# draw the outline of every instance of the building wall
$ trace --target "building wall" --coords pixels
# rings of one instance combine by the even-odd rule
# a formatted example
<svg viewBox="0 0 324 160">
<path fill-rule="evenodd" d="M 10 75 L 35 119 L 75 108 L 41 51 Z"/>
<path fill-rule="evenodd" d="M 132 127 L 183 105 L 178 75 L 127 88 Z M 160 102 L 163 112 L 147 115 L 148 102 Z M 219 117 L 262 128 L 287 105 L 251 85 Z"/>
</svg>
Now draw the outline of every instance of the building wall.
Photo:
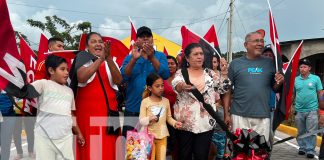
<svg viewBox="0 0 324 160">
<path fill-rule="evenodd" d="M 323 84 L 324 80 L 324 38 L 318 38 L 316 39 L 310 39 L 304 40 L 302 51 L 300 57 L 300 59 L 306 58 L 310 60 L 312 64 L 312 68 L 311 72 L 317 75 L 321 78 Z M 285 42 L 282 42 L 280 46 L 281 46 L 281 52 L 289 59 L 290 59 L 301 41 L 289 41 Z"/>
<path fill-rule="evenodd" d="M 314 39 L 304 40 L 304 42 L 301 55 L 300 58 L 302 59 L 309 56 L 317 54 L 324 53 L 324 38 L 319 38 L 321 39 Z M 281 50 L 284 55 L 285 55 L 290 59 L 296 49 L 301 41 L 288 41 L 286 42 L 282 42 L 281 45 Z"/>
</svg>

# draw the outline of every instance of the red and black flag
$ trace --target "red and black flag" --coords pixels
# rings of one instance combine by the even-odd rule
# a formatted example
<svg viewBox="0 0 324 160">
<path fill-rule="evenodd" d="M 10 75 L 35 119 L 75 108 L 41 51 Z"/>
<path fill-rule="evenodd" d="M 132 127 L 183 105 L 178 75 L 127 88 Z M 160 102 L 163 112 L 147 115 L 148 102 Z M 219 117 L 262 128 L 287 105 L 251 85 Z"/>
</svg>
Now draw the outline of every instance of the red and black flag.
<svg viewBox="0 0 324 160">
<path fill-rule="evenodd" d="M 203 51 L 205 55 L 205 67 L 208 68 L 212 69 L 212 59 L 214 55 L 218 55 L 216 56 L 221 57 L 218 51 L 212 46 L 206 40 L 190 30 L 184 26 L 181 27 L 182 41 L 182 49 L 184 50 L 186 46 L 190 44 L 191 43 L 199 43 L 202 47 Z"/>
<path fill-rule="evenodd" d="M 269 10 L 269 27 L 270 33 L 271 45 L 274 55 L 275 64 L 276 68 L 276 72 L 283 73 L 283 66 L 279 41 L 278 39 L 278 35 L 275 23 L 271 9 L 271 7 L 269 1 L 270 0 L 268 0 Z M 280 124 L 285 118 L 288 113 L 286 112 L 287 108 L 286 103 L 286 90 L 284 86 L 285 85 L 284 83 L 282 88 L 281 86 L 279 93 L 280 97 L 279 101 L 277 106 L 276 104 L 276 109 L 274 112 L 274 117 L 272 129 L 274 130 L 278 129 L 277 128 Z"/>
<path fill-rule="evenodd" d="M 300 56 L 302 49 L 303 41 L 301 41 L 301 42 L 296 50 L 293 55 L 289 62 L 287 67 L 285 71 L 284 69 L 284 75 L 285 81 L 284 86 L 286 90 L 286 113 L 290 113 L 289 112 L 292 104 L 292 100 L 294 85 L 295 79 L 297 75 L 298 67 Z M 286 117 L 284 118 L 288 119 L 289 114 L 286 114 Z"/>
<path fill-rule="evenodd" d="M 278 105 L 274 113 L 273 130 L 277 130 L 276 129 L 280 124 L 280 123 L 286 119 L 287 120 L 289 115 L 291 104 L 292 106 L 292 98 L 293 94 L 294 84 L 298 69 L 298 64 L 302 48 L 303 41 L 302 41 L 294 53 L 287 66 L 287 68 L 284 72 L 284 78 L 285 80 L 283 84 L 282 91 L 280 94 L 280 98 L 278 104 Z"/>
<path fill-rule="evenodd" d="M 0 38 L 1 36 L 0 43 L 0 89 L 5 90 L 8 94 L 13 95 L 19 98 L 24 97 L 33 98 L 39 95 L 33 87 L 26 85 L 26 69 L 21 57 L 18 52 L 16 44 L 15 36 L 14 31 L 11 24 L 9 16 L 8 8 L 5 0 L 0 0 Z M 31 89 L 32 91 L 28 92 L 26 91 Z"/>
<path fill-rule="evenodd" d="M 270 27 L 269 25 L 270 33 L 270 37 L 273 49 L 273 51 L 275 59 L 276 71 L 282 73 L 283 62 L 282 61 L 282 55 L 279 42 L 278 35 L 274 18 L 272 13 L 271 8 L 269 1 L 268 0 L 269 10 L 269 21 Z"/>
<path fill-rule="evenodd" d="M 211 27 L 204 36 L 203 38 L 213 45 L 214 47 L 218 52 L 218 53 L 222 53 L 220 51 L 217 35 L 216 30 L 214 25 L 211 26 Z"/>
<path fill-rule="evenodd" d="M 127 55 L 129 55 L 130 50 L 124 45 L 121 41 L 111 37 L 102 37 L 103 41 L 110 41 L 111 46 L 110 47 L 111 55 L 118 65 L 120 68 L 122 64 L 124 59 Z M 86 34 L 82 34 L 79 46 L 79 51 L 84 51 L 86 47 Z"/>
</svg>

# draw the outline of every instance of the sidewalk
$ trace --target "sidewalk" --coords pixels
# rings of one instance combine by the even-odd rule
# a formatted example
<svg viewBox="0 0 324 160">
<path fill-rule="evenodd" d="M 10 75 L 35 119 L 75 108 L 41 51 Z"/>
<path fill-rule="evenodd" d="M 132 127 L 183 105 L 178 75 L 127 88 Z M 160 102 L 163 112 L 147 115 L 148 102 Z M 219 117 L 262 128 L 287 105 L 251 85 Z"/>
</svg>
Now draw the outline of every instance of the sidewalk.
<svg viewBox="0 0 324 160">
<path fill-rule="evenodd" d="M 277 130 L 282 132 L 290 136 L 298 137 L 297 136 L 297 130 L 296 128 L 281 124 L 280 124 L 278 128 L 277 129 Z M 318 136 L 317 137 L 317 146 L 320 147 L 322 139 L 322 137 Z"/>
</svg>

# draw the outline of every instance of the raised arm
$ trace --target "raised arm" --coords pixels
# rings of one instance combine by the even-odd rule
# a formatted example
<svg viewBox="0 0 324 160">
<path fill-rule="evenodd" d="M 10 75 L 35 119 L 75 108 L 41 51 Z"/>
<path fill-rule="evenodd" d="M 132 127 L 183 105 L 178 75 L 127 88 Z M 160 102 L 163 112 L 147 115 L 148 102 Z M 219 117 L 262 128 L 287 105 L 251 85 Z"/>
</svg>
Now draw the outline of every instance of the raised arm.
<svg viewBox="0 0 324 160">
<path fill-rule="evenodd" d="M 105 58 L 103 57 L 101 57 L 99 58 L 92 63 L 92 64 L 87 67 L 83 66 L 78 69 L 77 72 L 77 76 L 78 82 L 83 83 L 87 82 L 90 77 L 98 70 L 102 62 L 104 62 Z"/>
</svg>

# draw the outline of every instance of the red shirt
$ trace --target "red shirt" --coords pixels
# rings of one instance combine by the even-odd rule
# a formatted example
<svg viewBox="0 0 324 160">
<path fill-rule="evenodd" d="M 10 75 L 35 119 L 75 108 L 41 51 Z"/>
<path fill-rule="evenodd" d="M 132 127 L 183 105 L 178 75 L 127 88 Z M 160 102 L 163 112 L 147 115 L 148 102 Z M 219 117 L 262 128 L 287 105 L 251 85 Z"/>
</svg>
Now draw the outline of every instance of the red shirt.
<svg viewBox="0 0 324 160">
<path fill-rule="evenodd" d="M 167 80 L 164 80 L 164 97 L 168 99 L 170 103 L 170 107 L 172 115 L 173 115 L 174 111 L 173 106 L 174 105 L 176 101 L 176 97 L 177 95 L 174 91 L 171 85 L 168 84 Z"/>
</svg>

